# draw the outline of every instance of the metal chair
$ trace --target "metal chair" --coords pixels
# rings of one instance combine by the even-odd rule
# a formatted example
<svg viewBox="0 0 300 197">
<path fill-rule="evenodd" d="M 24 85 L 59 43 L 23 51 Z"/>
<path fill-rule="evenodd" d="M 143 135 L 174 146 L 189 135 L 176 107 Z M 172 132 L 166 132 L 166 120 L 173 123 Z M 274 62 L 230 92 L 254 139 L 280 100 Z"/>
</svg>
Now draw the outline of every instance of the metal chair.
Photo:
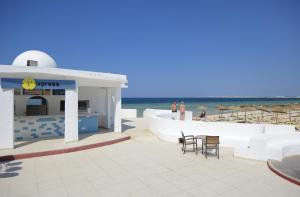
<svg viewBox="0 0 300 197">
<path fill-rule="evenodd" d="M 206 136 L 206 139 L 204 143 L 205 151 L 205 156 L 207 160 L 207 154 L 208 154 L 207 150 L 214 150 L 215 148 L 215 151 L 216 149 L 215 154 L 218 158 L 219 160 L 219 146 L 220 142 L 219 140 L 219 136 Z"/>
<path fill-rule="evenodd" d="M 196 152 L 197 155 L 197 139 L 192 135 L 184 135 L 184 134 L 181 130 L 182 138 L 182 143 L 183 145 L 181 149 L 182 149 L 183 154 L 185 154 L 186 150 L 186 146 L 189 145 L 193 145 L 193 151 Z"/>
</svg>

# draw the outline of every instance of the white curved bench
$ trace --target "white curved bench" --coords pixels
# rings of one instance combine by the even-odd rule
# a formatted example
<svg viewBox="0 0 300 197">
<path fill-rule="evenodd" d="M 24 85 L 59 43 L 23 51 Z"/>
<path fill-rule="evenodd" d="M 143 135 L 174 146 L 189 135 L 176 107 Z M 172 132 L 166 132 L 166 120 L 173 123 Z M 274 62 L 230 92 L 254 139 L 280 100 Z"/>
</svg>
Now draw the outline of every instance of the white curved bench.
<svg viewBox="0 0 300 197">
<path fill-rule="evenodd" d="M 206 122 L 186 120 L 187 121 L 173 120 L 172 117 L 177 115 L 172 113 L 168 110 L 162 110 L 148 109 L 144 111 L 144 116 L 147 120 L 149 130 L 163 140 L 171 142 L 178 142 L 178 140 L 181 136 L 181 130 L 187 135 L 215 135 L 220 136 L 220 146 L 234 148 L 234 155 L 241 157 L 262 160 L 273 159 L 280 160 L 285 156 L 297 154 L 300 154 L 300 133 L 295 133 L 295 127 L 290 125 L 253 124 L 218 122 Z"/>
</svg>

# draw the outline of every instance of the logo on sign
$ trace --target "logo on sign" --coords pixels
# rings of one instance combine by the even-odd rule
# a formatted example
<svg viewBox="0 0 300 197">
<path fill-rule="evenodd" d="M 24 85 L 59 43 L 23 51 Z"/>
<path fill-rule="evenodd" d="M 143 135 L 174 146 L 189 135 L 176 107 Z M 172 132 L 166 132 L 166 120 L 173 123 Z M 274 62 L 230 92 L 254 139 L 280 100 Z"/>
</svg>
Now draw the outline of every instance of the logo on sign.
<svg viewBox="0 0 300 197">
<path fill-rule="evenodd" d="M 34 79 L 30 78 L 24 78 L 22 82 L 22 88 L 26 90 L 31 90 L 35 89 L 36 85 L 36 81 Z"/>
</svg>

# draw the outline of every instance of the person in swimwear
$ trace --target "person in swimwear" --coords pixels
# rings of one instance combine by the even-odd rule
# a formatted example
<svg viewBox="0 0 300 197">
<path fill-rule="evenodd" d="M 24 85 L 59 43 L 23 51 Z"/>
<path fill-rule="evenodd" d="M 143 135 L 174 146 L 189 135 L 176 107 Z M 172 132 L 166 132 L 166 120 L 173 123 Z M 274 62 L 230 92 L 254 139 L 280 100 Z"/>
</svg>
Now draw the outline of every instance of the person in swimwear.
<svg viewBox="0 0 300 197">
<path fill-rule="evenodd" d="M 176 102 L 173 102 L 171 106 L 171 109 L 173 113 L 177 112 L 177 106 Z"/>
<path fill-rule="evenodd" d="M 179 107 L 180 116 L 180 120 L 185 120 L 185 116 L 186 106 L 185 107 L 184 102 L 181 102 L 180 106 Z"/>
</svg>

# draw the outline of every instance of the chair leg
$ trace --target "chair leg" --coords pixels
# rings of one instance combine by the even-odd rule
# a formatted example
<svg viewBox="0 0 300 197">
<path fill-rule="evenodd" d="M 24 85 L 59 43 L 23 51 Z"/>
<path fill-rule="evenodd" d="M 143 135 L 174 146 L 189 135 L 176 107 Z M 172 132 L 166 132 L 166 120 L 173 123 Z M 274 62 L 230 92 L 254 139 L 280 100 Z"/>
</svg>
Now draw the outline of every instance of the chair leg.
<svg viewBox="0 0 300 197">
<path fill-rule="evenodd" d="M 207 147 L 205 147 L 205 156 L 207 160 Z"/>
<path fill-rule="evenodd" d="M 218 150 L 218 160 L 219 158 L 219 146 L 217 146 Z"/>
<path fill-rule="evenodd" d="M 195 153 L 195 144 L 193 142 L 193 150 Z"/>
</svg>

